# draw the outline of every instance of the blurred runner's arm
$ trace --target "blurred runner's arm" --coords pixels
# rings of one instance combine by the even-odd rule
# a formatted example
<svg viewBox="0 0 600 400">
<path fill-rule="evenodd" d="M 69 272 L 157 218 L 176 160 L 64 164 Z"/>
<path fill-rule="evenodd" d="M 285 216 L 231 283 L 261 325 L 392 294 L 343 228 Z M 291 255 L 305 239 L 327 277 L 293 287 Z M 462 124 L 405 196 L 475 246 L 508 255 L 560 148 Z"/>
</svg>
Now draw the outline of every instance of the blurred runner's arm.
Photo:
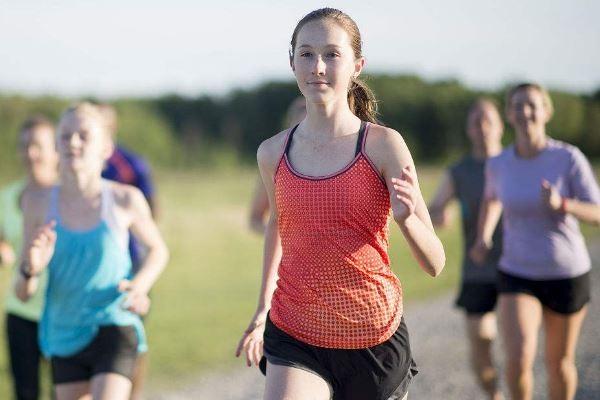
<svg viewBox="0 0 600 400">
<path fill-rule="evenodd" d="M 430 204 L 429 209 L 433 225 L 437 227 L 444 228 L 448 225 L 450 218 L 448 207 L 449 203 L 455 196 L 455 189 L 451 175 L 449 171 L 445 171 L 442 179 L 433 200 Z"/>
<path fill-rule="evenodd" d="M 499 199 L 491 197 L 485 197 L 481 204 L 478 221 L 478 231 L 475 243 L 469 252 L 470 258 L 478 265 L 482 265 L 485 261 L 487 255 L 493 244 L 492 239 L 493 235 L 502 213 L 502 205 Z"/>
<path fill-rule="evenodd" d="M 255 233 L 264 234 L 266 227 L 266 217 L 268 217 L 269 205 L 269 201 L 267 193 L 261 178 L 259 178 L 256 183 L 255 190 L 251 205 L 249 220 L 250 227 Z"/>
</svg>

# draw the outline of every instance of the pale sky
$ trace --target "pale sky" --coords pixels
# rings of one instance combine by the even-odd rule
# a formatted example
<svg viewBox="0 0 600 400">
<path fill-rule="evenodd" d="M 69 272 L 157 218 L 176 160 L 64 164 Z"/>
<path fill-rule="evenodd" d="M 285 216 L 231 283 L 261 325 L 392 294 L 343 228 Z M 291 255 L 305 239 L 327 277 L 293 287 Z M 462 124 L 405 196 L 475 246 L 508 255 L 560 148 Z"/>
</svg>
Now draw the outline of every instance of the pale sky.
<svg viewBox="0 0 600 400">
<path fill-rule="evenodd" d="M 507 82 L 528 79 L 555 88 L 578 92 L 589 92 L 600 89 L 600 0 L 470 0 L 300 1 L 296 0 L 264 1 L 108 0 L 95 2 L 68 0 L 0 0 L 0 92 L 73 96 L 93 95 L 102 97 L 159 95 L 166 93 L 178 93 L 184 95 L 223 94 L 234 88 L 247 88 L 272 79 L 293 79 L 288 63 L 287 54 L 290 37 L 297 21 L 309 11 L 325 6 L 340 8 L 356 20 L 362 33 L 367 64 L 366 72 L 415 73 L 429 80 L 455 78 L 473 88 L 498 88 Z"/>
</svg>

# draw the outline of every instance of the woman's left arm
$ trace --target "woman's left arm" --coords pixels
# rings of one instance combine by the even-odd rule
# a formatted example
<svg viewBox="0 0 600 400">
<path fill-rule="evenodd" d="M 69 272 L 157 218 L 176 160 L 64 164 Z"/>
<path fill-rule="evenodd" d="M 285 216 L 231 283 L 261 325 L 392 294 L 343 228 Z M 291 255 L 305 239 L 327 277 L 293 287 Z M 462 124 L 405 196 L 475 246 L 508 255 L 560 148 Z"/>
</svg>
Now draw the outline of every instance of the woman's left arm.
<svg viewBox="0 0 600 400">
<path fill-rule="evenodd" d="M 572 215 L 580 221 L 597 226 L 600 225 L 600 188 L 596 180 L 593 169 L 584 154 L 579 149 L 574 148 L 571 153 L 571 165 L 570 169 L 566 175 L 566 181 L 568 185 L 570 193 L 568 197 L 562 197 L 556 188 L 544 179 L 541 184 L 541 192 L 543 200 L 549 208 L 553 211 Z"/>
<path fill-rule="evenodd" d="M 542 198 L 545 203 L 552 211 L 572 215 L 579 220 L 586 223 L 597 226 L 600 226 L 600 204 L 584 201 L 574 198 L 562 197 L 556 188 L 547 181 L 543 180 L 542 183 Z"/>
<path fill-rule="evenodd" d="M 127 192 L 125 197 L 128 198 L 127 204 L 131 217 L 131 221 L 130 230 L 134 235 L 148 251 L 139 270 L 130 282 L 126 281 L 122 283 L 120 290 L 130 292 L 129 307 L 132 311 L 144 314 L 146 297 L 151 288 L 164 269 L 168 261 L 169 253 L 166 245 L 152 216 L 150 208 L 142 193 L 138 190 L 132 187 L 121 187 Z"/>
<path fill-rule="evenodd" d="M 367 144 L 367 151 L 379 169 L 384 179 L 389 192 L 394 219 L 400 228 L 421 268 L 434 278 L 440 274 L 445 264 L 445 253 L 442 243 L 435 233 L 431 219 L 420 189 L 414 163 L 409 150 L 400 134 L 391 129 L 379 126 L 372 126 L 372 133 Z"/>
</svg>

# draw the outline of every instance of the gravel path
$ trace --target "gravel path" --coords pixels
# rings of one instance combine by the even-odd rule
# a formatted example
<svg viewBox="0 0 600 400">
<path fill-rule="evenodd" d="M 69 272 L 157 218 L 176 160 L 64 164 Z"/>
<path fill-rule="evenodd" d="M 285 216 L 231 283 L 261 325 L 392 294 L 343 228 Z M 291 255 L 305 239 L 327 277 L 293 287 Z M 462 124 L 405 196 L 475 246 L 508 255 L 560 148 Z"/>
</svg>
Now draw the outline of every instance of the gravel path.
<svg viewBox="0 0 600 400">
<path fill-rule="evenodd" d="M 453 295 L 449 294 L 419 303 L 406 305 L 405 315 L 410 334 L 411 344 L 420 372 L 414 379 L 409 392 L 409 399 L 455 399 L 459 400 L 484 399 L 484 395 L 477 386 L 468 366 L 468 353 L 462 314 L 452 307 Z M 187 400 L 191 399 L 230 400 L 261 400 L 264 380 L 256 368 L 243 368 L 217 372 L 201 376 L 188 386 L 168 393 L 154 393 L 147 397 L 151 400 Z M 583 327 L 577 353 L 577 362 L 580 382 L 576 400 L 600 399 L 600 347 L 597 342 L 600 331 L 600 300 L 597 295 L 600 284 L 600 240 L 596 240 L 590 247 L 594 264 L 592 275 L 593 300 Z M 546 380 L 543 364 L 543 338 L 540 338 L 537 360 L 534 370 L 535 380 L 534 400 L 541 400 L 547 397 L 545 392 Z M 502 363 L 500 348 L 496 345 L 497 362 Z M 507 393 L 505 386 L 503 392 Z"/>
</svg>

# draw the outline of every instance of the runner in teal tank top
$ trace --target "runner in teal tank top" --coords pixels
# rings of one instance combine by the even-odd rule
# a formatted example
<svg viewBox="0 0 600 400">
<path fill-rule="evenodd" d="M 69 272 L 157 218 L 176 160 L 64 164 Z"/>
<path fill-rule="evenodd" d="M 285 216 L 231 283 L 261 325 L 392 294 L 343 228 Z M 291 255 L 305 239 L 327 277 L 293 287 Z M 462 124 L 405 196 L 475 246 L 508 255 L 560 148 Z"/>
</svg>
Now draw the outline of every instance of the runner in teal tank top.
<svg viewBox="0 0 600 400">
<path fill-rule="evenodd" d="M 103 180 L 101 174 L 103 163 L 112 154 L 113 143 L 101 112 L 93 104 L 81 103 L 70 108 L 62 115 L 58 128 L 58 145 L 60 157 L 60 185 L 50 190 L 45 197 L 23 196 L 25 237 L 20 276 L 15 289 L 18 297 L 25 301 L 38 290 L 38 275 L 48 269 L 48 282 L 45 307 L 40 324 L 40 344 L 45 354 L 50 357 L 57 400 L 79 398 L 91 394 L 93 398 L 128 399 L 131 391 L 131 378 L 138 353 L 147 348 L 140 316 L 148 311 L 150 301 L 147 294 L 167 263 L 168 250 L 151 216 L 149 207 L 140 191 L 133 187 Z M 131 277 L 131 262 L 128 251 L 128 230 L 148 249 L 148 254 L 136 275 Z"/>
<path fill-rule="evenodd" d="M 131 260 L 128 249 L 128 231 L 117 224 L 113 195 L 109 182 L 103 179 L 101 193 L 101 219 L 97 225 L 85 230 L 68 229 L 62 222 L 58 208 L 59 186 L 52 189 L 48 221 L 55 221 L 56 242 L 53 256 L 48 266 L 49 274 L 48 288 L 46 292 L 47 305 L 42 316 L 40 330 L 40 340 L 42 351 L 48 356 L 57 356 L 66 357 L 81 351 L 98 333 L 99 327 L 105 325 L 130 326 L 134 328 L 137 341 L 137 352 L 146 351 L 146 340 L 140 316 L 122 307 L 126 300 L 126 294 L 119 291 L 120 282 L 131 278 Z"/>
</svg>

